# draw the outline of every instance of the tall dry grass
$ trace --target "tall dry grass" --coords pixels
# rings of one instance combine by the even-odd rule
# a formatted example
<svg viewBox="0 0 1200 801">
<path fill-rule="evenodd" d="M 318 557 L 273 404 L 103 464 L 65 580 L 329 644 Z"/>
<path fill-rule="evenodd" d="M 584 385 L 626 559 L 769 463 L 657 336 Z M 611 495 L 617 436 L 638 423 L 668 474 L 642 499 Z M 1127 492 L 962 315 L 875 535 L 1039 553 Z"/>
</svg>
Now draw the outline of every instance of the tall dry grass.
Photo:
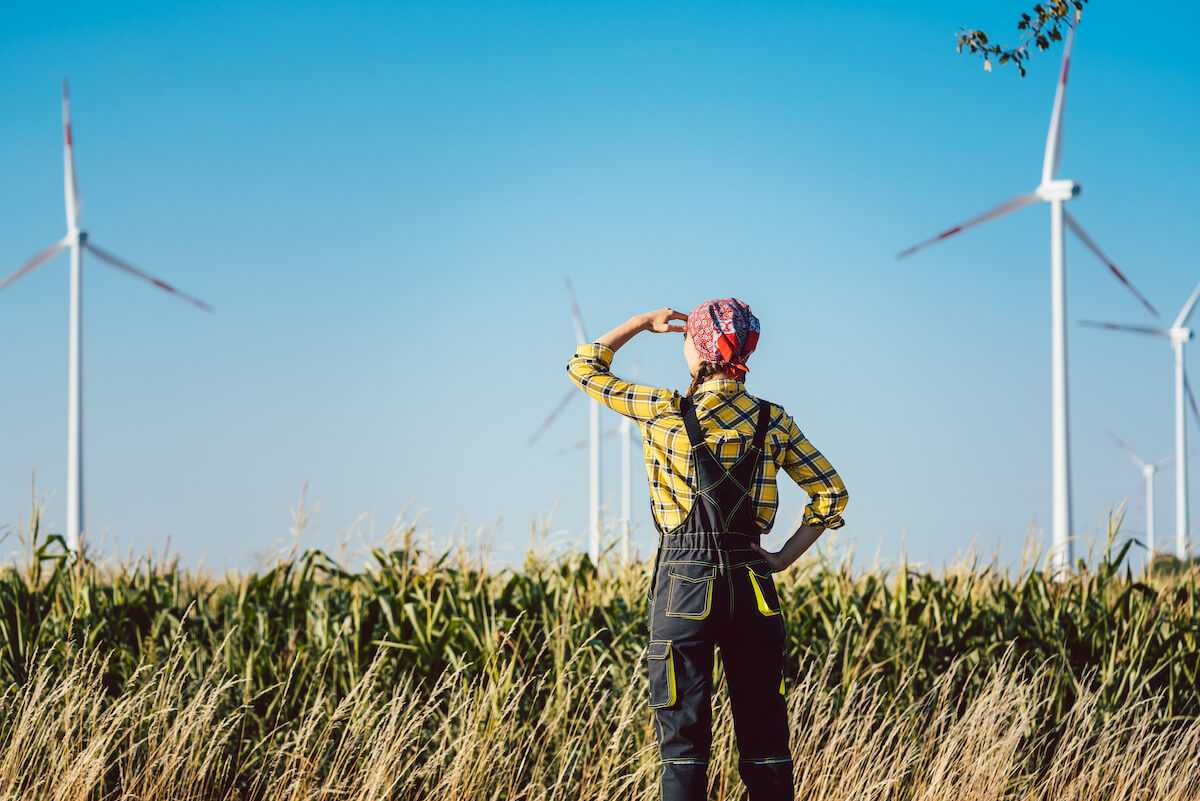
<svg viewBox="0 0 1200 801">
<path fill-rule="evenodd" d="M 461 555 L 429 551 L 408 528 L 354 569 L 318 550 L 286 555 L 260 570 L 217 577 L 188 571 L 172 559 L 113 562 L 68 557 L 59 538 L 43 536 L 35 513 L 26 563 L 0 569 L 0 799 L 548 799 L 655 798 L 656 760 L 643 661 L 648 564 L 594 566 L 583 556 L 529 557 L 521 569 L 494 570 Z M 1186 767 L 1196 762 L 1200 703 L 1200 591 L 1194 566 L 1161 564 L 1152 575 L 1132 572 L 1125 549 L 1110 549 L 1061 583 L 1031 565 L 1013 575 L 969 561 L 936 574 L 909 566 L 853 572 L 848 564 L 813 558 L 778 579 L 788 627 L 788 681 L 798 793 L 807 798 L 904 799 L 1195 798 L 1200 792 Z M 739 798 L 732 725 L 719 688 L 712 776 L 714 799 Z"/>
<path fill-rule="evenodd" d="M 446 672 L 429 688 L 414 680 L 386 683 L 370 668 L 329 712 L 318 702 L 294 726 L 279 726 L 258 744 L 260 769 L 239 789 L 235 742 L 249 709 L 222 711 L 217 701 L 235 679 L 212 673 L 188 688 L 181 666 L 184 642 L 169 659 L 145 669 L 115 698 L 105 691 L 103 660 L 73 655 L 64 671 L 34 667 L 29 681 L 0 700 L 0 799 L 141 799 L 145 801 L 253 797 L 276 799 L 425 799 L 429 801 L 657 799 L 655 747 L 642 685 L 630 681 L 622 692 L 611 692 L 605 667 L 570 673 L 556 695 L 557 677 L 524 675 L 514 659 L 493 676 Z M 939 682 L 915 704 L 900 706 L 876 679 L 853 684 L 846 694 L 830 692 L 827 675 L 808 673 L 788 691 L 798 797 L 832 801 L 902 799 L 937 801 L 1152 799 L 1171 801 L 1200 797 L 1200 721 L 1162 723 L 1149 703 L 1098 716 L 1095 696 L 1085 692 L 1053 735 L 1038 734 L 1033 725 L 1053 683 L 1048 667 L 1021 669 L 1009 653 L 990 671 L 979 694 L 964 706 L 952 681 Z M 718 691 L 711 798 L 740 798 L 729 708 Z M 531 695 L 553 699 L 528 711 L 523 701 Z"/>
</svg>

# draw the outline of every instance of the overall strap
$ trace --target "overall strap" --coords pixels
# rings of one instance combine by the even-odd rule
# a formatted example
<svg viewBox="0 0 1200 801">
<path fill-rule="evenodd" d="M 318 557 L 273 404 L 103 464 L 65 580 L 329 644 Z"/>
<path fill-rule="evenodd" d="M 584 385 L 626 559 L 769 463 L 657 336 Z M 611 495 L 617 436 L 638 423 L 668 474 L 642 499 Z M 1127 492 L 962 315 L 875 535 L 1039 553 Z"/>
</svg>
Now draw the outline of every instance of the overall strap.
<svg viewBox="0 0 1200 801">
<path fill-rule="evenodd" d="M 694 403 L 690 397 L 682 397 L 680 402 L 681 414 L 690 443 L 693 448 L 706 443 L 696 415 Z M 758 405 L 758 414 L 752 444 L 761 451 L 765 449 L 765 438 L 770 424 L 770 403 L 759 398 Z"/>
<path fill-rule="evenodd" d="M 753 440 L 753 445 L 761 451 L 765 451 L 765 438 L 769 427 L 770 419 L 770 403 L 759 398 L 759 412 Z"/>
<path fill-rule="evenodd" d="M 695 407 L 694 403 L 690 397 L 682 397 L 680 403 L 681 413 L 691 446 L 694 448 L 705 443 L 704 437 L 695 412 Z"/>
</svg>

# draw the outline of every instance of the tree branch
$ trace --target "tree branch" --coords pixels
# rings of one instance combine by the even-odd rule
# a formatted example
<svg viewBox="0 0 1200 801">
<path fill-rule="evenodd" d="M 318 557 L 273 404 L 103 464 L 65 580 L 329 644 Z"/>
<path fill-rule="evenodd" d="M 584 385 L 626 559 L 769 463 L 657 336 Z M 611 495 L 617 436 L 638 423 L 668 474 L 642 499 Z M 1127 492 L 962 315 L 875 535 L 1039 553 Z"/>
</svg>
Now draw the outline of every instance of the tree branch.
<svg viewBox="0 0 1200 801">
<path fill-rule="evenodd" d="M 1084 6 L 1089 0 L 1050 0 L 1034 6 L 1031 13 L 1023 13 L 1016 27 L 1022 32 L 1020 44 L 1013 48 L 991 43 L 986 33 L 982 30 L 962 28 L 957 36 L 957 49 L 961 53 L 965 47 L 972 53 L 978 53 L 984 60 L 984 70 L 991 72 L 993 58 L 1001 65 L 1011 62 L 1015 64 L 1023 78 L 1026 73 L 1025 62 L 1030 56 L 1034 47 L 1043 51 L 1049 48 L 1052 42 L 1062 41 L 1063 29 L 1079 21 Z"/>
</svg>

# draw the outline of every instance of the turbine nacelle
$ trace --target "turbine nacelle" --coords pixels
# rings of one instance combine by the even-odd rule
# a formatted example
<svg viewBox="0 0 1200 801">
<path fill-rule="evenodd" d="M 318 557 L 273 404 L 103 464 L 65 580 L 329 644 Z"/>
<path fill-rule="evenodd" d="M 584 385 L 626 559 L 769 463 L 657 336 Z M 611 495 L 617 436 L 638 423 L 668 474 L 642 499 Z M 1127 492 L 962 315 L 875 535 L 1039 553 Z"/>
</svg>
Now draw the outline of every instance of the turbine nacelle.
<svg viewBox="0 0 1200 801">
<path fill-rule="evenodd" d="M 1045 202 L 1066 201 L 1081 194 L 1082 186 L 1072 180 L 1061 179 L 1043 182 L 1034 191 L 1038 198 Z"/>
<path fill-rule="evenodd" d="M 1168 337 L 1173 345 L 1182 345 L 1192 338 L 1193 332 L 1190 328 L 1178 327 L 1173 327 L 1167 331 Z"/>
<path fill-rule="evenodd" d="M 82 315 L 82 291 L 81 270 L 84 251 L 112 267 L 145 281 L 202 309 L 212 311 L 211 307 L 90 242 L 88 233 L 79 227 L 80 199 L 76 177 L 68 89 L 64 80 L 62 101 L 63 127 L 64 193 L 67 229 L 64 237 L 36 254 L 12 273 L 0 280 L 0 291 L 40 267 L 64 250 L 71 250 L 68 418 L 68 446 L 66 540 L 68 550 L 78 553 L 83 529 L 82 380 Z"/>
</svg>

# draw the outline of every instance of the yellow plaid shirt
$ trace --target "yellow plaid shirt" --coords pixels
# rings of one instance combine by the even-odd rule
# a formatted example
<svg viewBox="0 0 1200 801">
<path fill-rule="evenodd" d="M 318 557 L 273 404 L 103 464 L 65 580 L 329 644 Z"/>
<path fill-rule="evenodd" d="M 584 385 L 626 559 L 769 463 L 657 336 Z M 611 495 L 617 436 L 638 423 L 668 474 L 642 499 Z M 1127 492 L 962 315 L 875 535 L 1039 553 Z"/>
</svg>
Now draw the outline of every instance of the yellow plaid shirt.
<svg viewBox="0 0 1200 801">
<path fill-rule="evenodd" d="M 669 531 L 683 522 L 695 498 L 691 448 L 680 411 L 681 394 L 670 390 L 628 383 L 610 374 L 613 349 L 599 343 L 579 345 L 566 367 L 572 380 L 593 398 L 639 424 L 642 434 L 653 512 L 660 531 Z M 757 522 L 764 536 L 772 528 L 778 505 L 776 474 L 782 468 L 811 498 L 804 511 L 804 522 L 818 528 L 839 528 L 844 524 L 841 515 L 849 496 L 835 469 L 809 442 L 782 407 L 770 403 L 770 419 L 762 468 L 755 479 L 753 499 Z M 724 377 L 703 381 L 692 398 L 708 447 L 723 465 L 730 468 L 753 441 L 759 400 L 747 393 L 743 384 Z"/>
</svg>

